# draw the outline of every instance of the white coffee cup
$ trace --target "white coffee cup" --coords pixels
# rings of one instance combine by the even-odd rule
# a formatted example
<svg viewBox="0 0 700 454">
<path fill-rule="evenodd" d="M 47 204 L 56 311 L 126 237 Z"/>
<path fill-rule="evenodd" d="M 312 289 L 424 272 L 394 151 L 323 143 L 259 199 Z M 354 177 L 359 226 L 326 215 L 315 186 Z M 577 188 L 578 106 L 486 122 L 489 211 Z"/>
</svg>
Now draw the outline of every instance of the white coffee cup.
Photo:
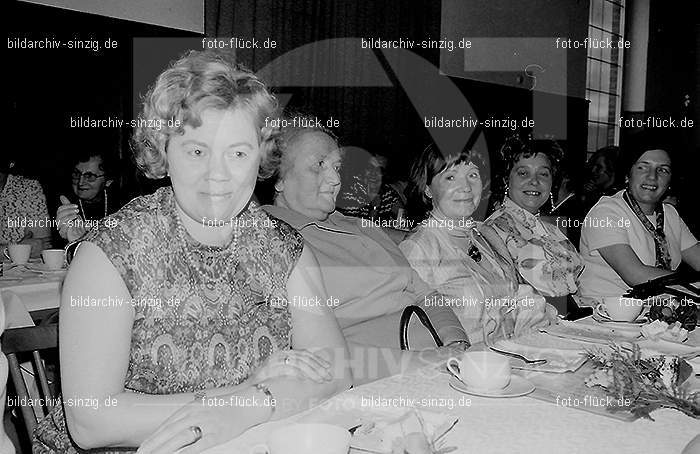
<svg viewBox="0 0 700 454">
<path fill-rule="evenodd" d="M 611 297 L 604 297 L 602 302 L 597 305 L 594 310 L 598 316 L 614 321 L 620 321 L 624 322 L 635 321 L 644 309 L 644 301 L 639 299 L 616 296 Z"/>
<path fill-rule="evenodd" d="M 454 376 L 463 382 L 470 388 L 477 390 L 499 390 L 504 388 L 509 385 L 511 378 L 511 368 L 510 363 L 507 357 L 487 351 L 477 351 L 473 352 L 467 352 L 460 358 L 451 357 L 447 362 L 447 368 Z"/>
<path fill-rule="evenodd" d="M 268 435 L 266 445 L 257 445 L 255 453 L 280 454 L 347 454 L 350 448 L 350 440 L 351 436 L 348 430 L 342 427 L 328 424 L 309 424 L 297 423 L 273 431 Z"/>
<path fill-rule="evenodd" d="M 4 255 L 14 263 L 17 264 L 25 264 L 28 262 L 31 252 L 31 245 L 25 244 L 9 244 L 4 250 Z"/>
<path fill-rule="evenodd" d="M 57 270 L 63 268 L 64 260 L 64 251 L 61 249 L 47 249 L 42 251 L 41 255 L 46 267 L 51 270 Z"/>
</svg>

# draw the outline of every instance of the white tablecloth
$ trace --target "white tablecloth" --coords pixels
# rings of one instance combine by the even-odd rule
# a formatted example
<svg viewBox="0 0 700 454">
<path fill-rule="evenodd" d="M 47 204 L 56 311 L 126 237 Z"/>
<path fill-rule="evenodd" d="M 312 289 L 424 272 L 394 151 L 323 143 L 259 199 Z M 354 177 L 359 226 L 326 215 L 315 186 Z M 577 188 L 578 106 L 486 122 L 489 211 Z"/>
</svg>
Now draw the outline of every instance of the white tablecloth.
<svg viewBox="0 0 700 454">
<path fill-rule="evenodd" d="M 627 453 L 679 453 L 700 431 L 699 421 L 674 410 L 663 409 L 653 412 L 654 421 L 644 420 L 625 422 L 564 406 L 537 400 L 527 397 L 501 399 L 483 398 L 462 394 L 448 386 L 449 377 L 428 368 L 418 372 L 388 378 L 342 393 L 324 404 L 295 417 L 258 426 L 225 445 L 206 451 L 207 454 L 248 454 L 260 452 L 253 447 L 265 442 L 266 435 L 275 428 L 297 420 L 304 422 L 327 422 L 349 427 L 354 426 L 361 417 L 370 417 L 377 412 L 368 406 L 368 398 L 402 398 L 406 401 L 412 398 L 416 404 L 426 404 L 423 409 L 456 415 L 460 422 L 448 437 L 449 445 L 459 446 L 455 453 L 557 453 L 598 453 L 622 454 Z"/>
<path fill-rule="evenodd" d="M 65 272 L 40 274 L 17 268 L 5 271 L 4 276 L 0 278 L 0 290 L 6 294 L 6 298 L 15 297 L 19 298 L 28 312 L 40 310 L 58 308 L 60 304 L 60 294 L 62 281 L 65 277 Z"/>
</svg>

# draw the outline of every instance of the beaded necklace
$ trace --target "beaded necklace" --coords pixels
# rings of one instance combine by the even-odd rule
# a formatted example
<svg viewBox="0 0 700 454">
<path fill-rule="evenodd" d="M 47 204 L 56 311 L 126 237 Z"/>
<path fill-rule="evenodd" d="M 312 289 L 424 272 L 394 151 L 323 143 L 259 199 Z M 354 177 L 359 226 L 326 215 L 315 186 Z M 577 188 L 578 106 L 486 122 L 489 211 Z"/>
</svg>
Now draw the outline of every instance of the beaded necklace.
<svg viewBox="0 0 700 454">
<path fill-rule="evenodd" d="M 190 245 L 187 240 L 187 232 L 185 227 L 175 206 L 173 207 L 176 223 L 176 230 L 178 238 L 182 243 L 184 248 L 185 256 L 191 268 L 196 273 L 190 273 L 190 280 L 193 290 L 197 287 L 193 274 L 198 274 L 202 284 L 211 286 L 229 269 L 231 273 L 235 273 L 239 263 L 236 253 L 239 239 L 239 234 L 238 223 L 234 221 L 233 228 L 233 240 L 226 246 L 220 247 L 205 245 L 200 243 L 199 247 L 204 249 L 206 252 L 200 252 L 201 261 L 196 261 L 193 252 L 194 245 Z M 215 253 L 226 249 L 230 249 L 231 253 L 227 255 L 226 259 L 222 261 L 214 258 L 208 267 L 205 262 Z M 173 197 L 173 205 L 177 203 Z"/>
<path fill-rule="evenodd" d="M 104 211 L 103 218 L 107 217 L 108 211 L 108 199 L 107 192 L 105 189 L 104 194 Z M 83 199 L 78 198 L 79 207 L 82 214 L 83 220 L 87 220 L 86 212 L 85 211 L 83 207 L 82 200 Z"/>
</svg>

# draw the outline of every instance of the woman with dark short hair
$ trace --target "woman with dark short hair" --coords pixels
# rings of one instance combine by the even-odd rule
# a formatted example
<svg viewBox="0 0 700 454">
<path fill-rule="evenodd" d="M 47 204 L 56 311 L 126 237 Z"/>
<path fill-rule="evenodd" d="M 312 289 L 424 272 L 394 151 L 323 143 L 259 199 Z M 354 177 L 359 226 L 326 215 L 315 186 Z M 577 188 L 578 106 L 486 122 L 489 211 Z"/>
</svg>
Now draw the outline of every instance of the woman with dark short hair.
<svg viewBox="0 0 700 454">
<path fill-rule="evenodd" d="M 580 295 L 598 300 L 607 296 L 621 296 L 633 286 L 673 272 L 683 262 L 695 270 L 700 270 L 700 244 L 672 205 L 662 202 L 671 184 L 673 169 L 670 144 L 664 138 L 655 135 L 645 134 L 633 146 L 625 149 L 626 188 L 610 196 L 603 197 L 595 204 L 586 217 L 589 222 L 582 229 L 580 248 L 586 266 L 581 278 Z"/>
<path fill-rule="evenodd" d="M 578 287 L 578 277 L 583 268 L 582 259 L 575 248 L 557 226 L 543 221 L 539 218 L 540 209 L 549 201 L 553 184 L 563 152 L 560 146 L 552 140 L 523 140 L 518 137 L 511 137 L 504 145 L 501 152 L 506 164 L 503 176 L 505 187 L 503 202 L 499 208 L 486 219 L 485 224 L 495 230 L 502 241 L 506 244 L 511 261 L 518 271 L 521 281 L 530 285 L 540 294 L 547 297 L 563 297 L 576 292 Z"/>
</svg>

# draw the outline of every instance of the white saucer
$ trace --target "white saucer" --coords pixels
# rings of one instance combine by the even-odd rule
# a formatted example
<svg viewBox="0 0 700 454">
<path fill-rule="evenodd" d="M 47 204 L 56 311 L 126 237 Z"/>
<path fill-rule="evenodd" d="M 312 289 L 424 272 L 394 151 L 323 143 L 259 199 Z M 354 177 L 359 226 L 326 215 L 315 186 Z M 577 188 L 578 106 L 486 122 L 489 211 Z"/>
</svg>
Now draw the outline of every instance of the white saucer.
<svg viewBox="0 0 700 454">
<path fill-rule="evenodd" d="M 620 324 L 629 326 L 634 325 L 641 325 L 646 323 L 649 321 L 645 314 L 641 315 L 634 320 L 630 321 L 614 320 L 608 316 L 601 314 L 597 313 L 594 311 L 592 315 L 592 319 L 600 323 L 613 324 Z"/>
<path fill-rule="evenodd" d="M 57 269 L 51 269 L 47 267 L 45 263 L 29 263 L 24 266 L 29 270 L 34 271 L 42 273 L 59 273 L 64 272 L 68 269 L 65 267 Z"/>
<path fill-rule="evenodd" d="M 527 380 L 517 375 L 512 375 L 509 385 L 502 389 L 496 390 L 485 390 L 473 389 L 469 387 L 463 382 L 455 377 L 450 378 L 449 385 L 456 390 L 468 394 L 482 397 L 499 398 L 509 398 L 525 396 L 531 393 L 535 390 L 535 386 Z"/>
</svg>

